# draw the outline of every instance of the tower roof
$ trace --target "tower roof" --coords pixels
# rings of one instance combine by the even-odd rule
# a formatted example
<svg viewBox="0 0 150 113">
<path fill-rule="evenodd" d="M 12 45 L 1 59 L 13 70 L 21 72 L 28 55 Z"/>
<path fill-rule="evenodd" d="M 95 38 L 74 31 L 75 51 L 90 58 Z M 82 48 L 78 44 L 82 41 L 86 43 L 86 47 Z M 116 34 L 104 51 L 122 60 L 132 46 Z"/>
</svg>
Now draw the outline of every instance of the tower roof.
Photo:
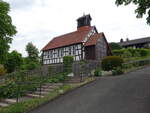
<svg viewBox="0 0 150 113">
<path fill-rule="evenodd" d="M 77 19 L 77 28 L 79 28 L 85 26 L 91 26 L 91 21 L 92 19 L 89 13 L 88 15 L 84 15 L 81 17 Z"/>
</svg>

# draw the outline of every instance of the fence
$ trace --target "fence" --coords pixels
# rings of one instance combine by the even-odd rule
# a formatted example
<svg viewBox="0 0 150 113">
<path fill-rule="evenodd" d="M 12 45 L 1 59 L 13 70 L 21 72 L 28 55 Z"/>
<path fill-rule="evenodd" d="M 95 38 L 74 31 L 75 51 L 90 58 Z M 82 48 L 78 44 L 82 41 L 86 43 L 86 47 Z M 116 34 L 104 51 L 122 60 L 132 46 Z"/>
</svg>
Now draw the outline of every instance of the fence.
<svg viewBox="0 0 150 113">
<path fill-rule="evenodd" d="M 150 59 L 145 59 L 143 60 L 131 61 L 127 63 L 125 63 L 123 64 L 123 68 L 125 68 L 128 69 L 126 68 L 137 67 L 146 65 L 150 65 Z"/>
<path fill-rule="evenodd" d="M 16 98 L 17 102 L 21 96 L 23 96 L 27 93 L 33 92 L 34 91 L 40 88 L 41 89 L 41 87 L 44 83 L 52 77 L 56 75 L 60 72 L 63 72 L 63 68 L 60 69 L 60 66 L 59 67 L 55 66 L 44 66 L 40 68 L 35 70 L 29 71 L 20 71 L 11 73 L 1 77 L 0 80 L 0 99 L 3 98 Z M 39 91 L 40 93 L 39 95 L 41 95 L 41 91 L 40 89 Z M 49 68 L 51 67 L 52 69 Z M 58 71 L 59 68 L 60 70 Z"/>
</svg>

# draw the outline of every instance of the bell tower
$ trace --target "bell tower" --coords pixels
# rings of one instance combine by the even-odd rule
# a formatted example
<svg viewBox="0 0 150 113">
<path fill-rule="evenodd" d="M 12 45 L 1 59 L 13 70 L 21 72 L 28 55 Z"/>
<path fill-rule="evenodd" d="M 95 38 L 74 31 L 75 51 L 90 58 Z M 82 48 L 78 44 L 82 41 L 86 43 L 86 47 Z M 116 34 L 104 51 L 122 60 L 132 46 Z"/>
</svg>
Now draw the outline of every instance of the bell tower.
<svg viewBox="0 0 150 113">
<path fill-rule="evenodd" d="M 77 19 L 77 28 L 79 28 L 85 26 L 89 26 L 90 28 L 91 25 L 91 21 L 92 19 L 89 13 L 88 15 L 84 15 L 81 17 Z"/>
</svg>

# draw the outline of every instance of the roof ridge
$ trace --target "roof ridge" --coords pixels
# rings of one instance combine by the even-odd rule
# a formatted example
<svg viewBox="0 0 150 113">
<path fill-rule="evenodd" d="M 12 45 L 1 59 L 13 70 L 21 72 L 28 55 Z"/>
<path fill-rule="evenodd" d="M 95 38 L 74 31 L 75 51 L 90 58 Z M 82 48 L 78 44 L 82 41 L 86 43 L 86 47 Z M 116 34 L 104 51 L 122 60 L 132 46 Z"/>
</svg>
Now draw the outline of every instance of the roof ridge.
<svg viewBox="0 0 150 113">
<path fill-rule="evenodd" d="M 67 33 L 54 37 L 51 41 L 56 38 L 60 38 L 67 35 L 77 32 L 84 32 L 90 30 L 88 29 L 84 30 L 78 30 L 68 33 Z M 94 27 L 92 26 L 89 28 L 92 29 Z"/>
<path fill-rule="evenodd" d="M 145 39 L 150 38 L 150 37 L 144 37 L 142 38 L 132 39 L 132 40 L 121 42 L 122 43 L 131 41 L 140 40 L 141 40 Z M 120 43 L 120 42 L 119 41 L 119 43 Z"/>
</svg>

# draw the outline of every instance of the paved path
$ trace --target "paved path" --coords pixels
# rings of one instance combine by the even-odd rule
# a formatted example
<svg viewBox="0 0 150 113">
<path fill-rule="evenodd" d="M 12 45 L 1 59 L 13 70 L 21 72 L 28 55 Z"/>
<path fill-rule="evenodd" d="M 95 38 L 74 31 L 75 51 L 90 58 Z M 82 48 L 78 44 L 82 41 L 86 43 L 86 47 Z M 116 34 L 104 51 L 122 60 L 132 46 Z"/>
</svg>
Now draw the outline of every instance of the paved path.
<svg viewBox="0 0 150 113">
<path fill-rule="evenodd" d="M 103 77 L 100 79 L 96 80 L 96 81 L 78 89 L 63 96 L 29 113 L 150 113 L 150 67 L 146 67 L 148 68 L 143 69 L 123 75 L 124 76 L 108 77 Z"/>
</svg>

